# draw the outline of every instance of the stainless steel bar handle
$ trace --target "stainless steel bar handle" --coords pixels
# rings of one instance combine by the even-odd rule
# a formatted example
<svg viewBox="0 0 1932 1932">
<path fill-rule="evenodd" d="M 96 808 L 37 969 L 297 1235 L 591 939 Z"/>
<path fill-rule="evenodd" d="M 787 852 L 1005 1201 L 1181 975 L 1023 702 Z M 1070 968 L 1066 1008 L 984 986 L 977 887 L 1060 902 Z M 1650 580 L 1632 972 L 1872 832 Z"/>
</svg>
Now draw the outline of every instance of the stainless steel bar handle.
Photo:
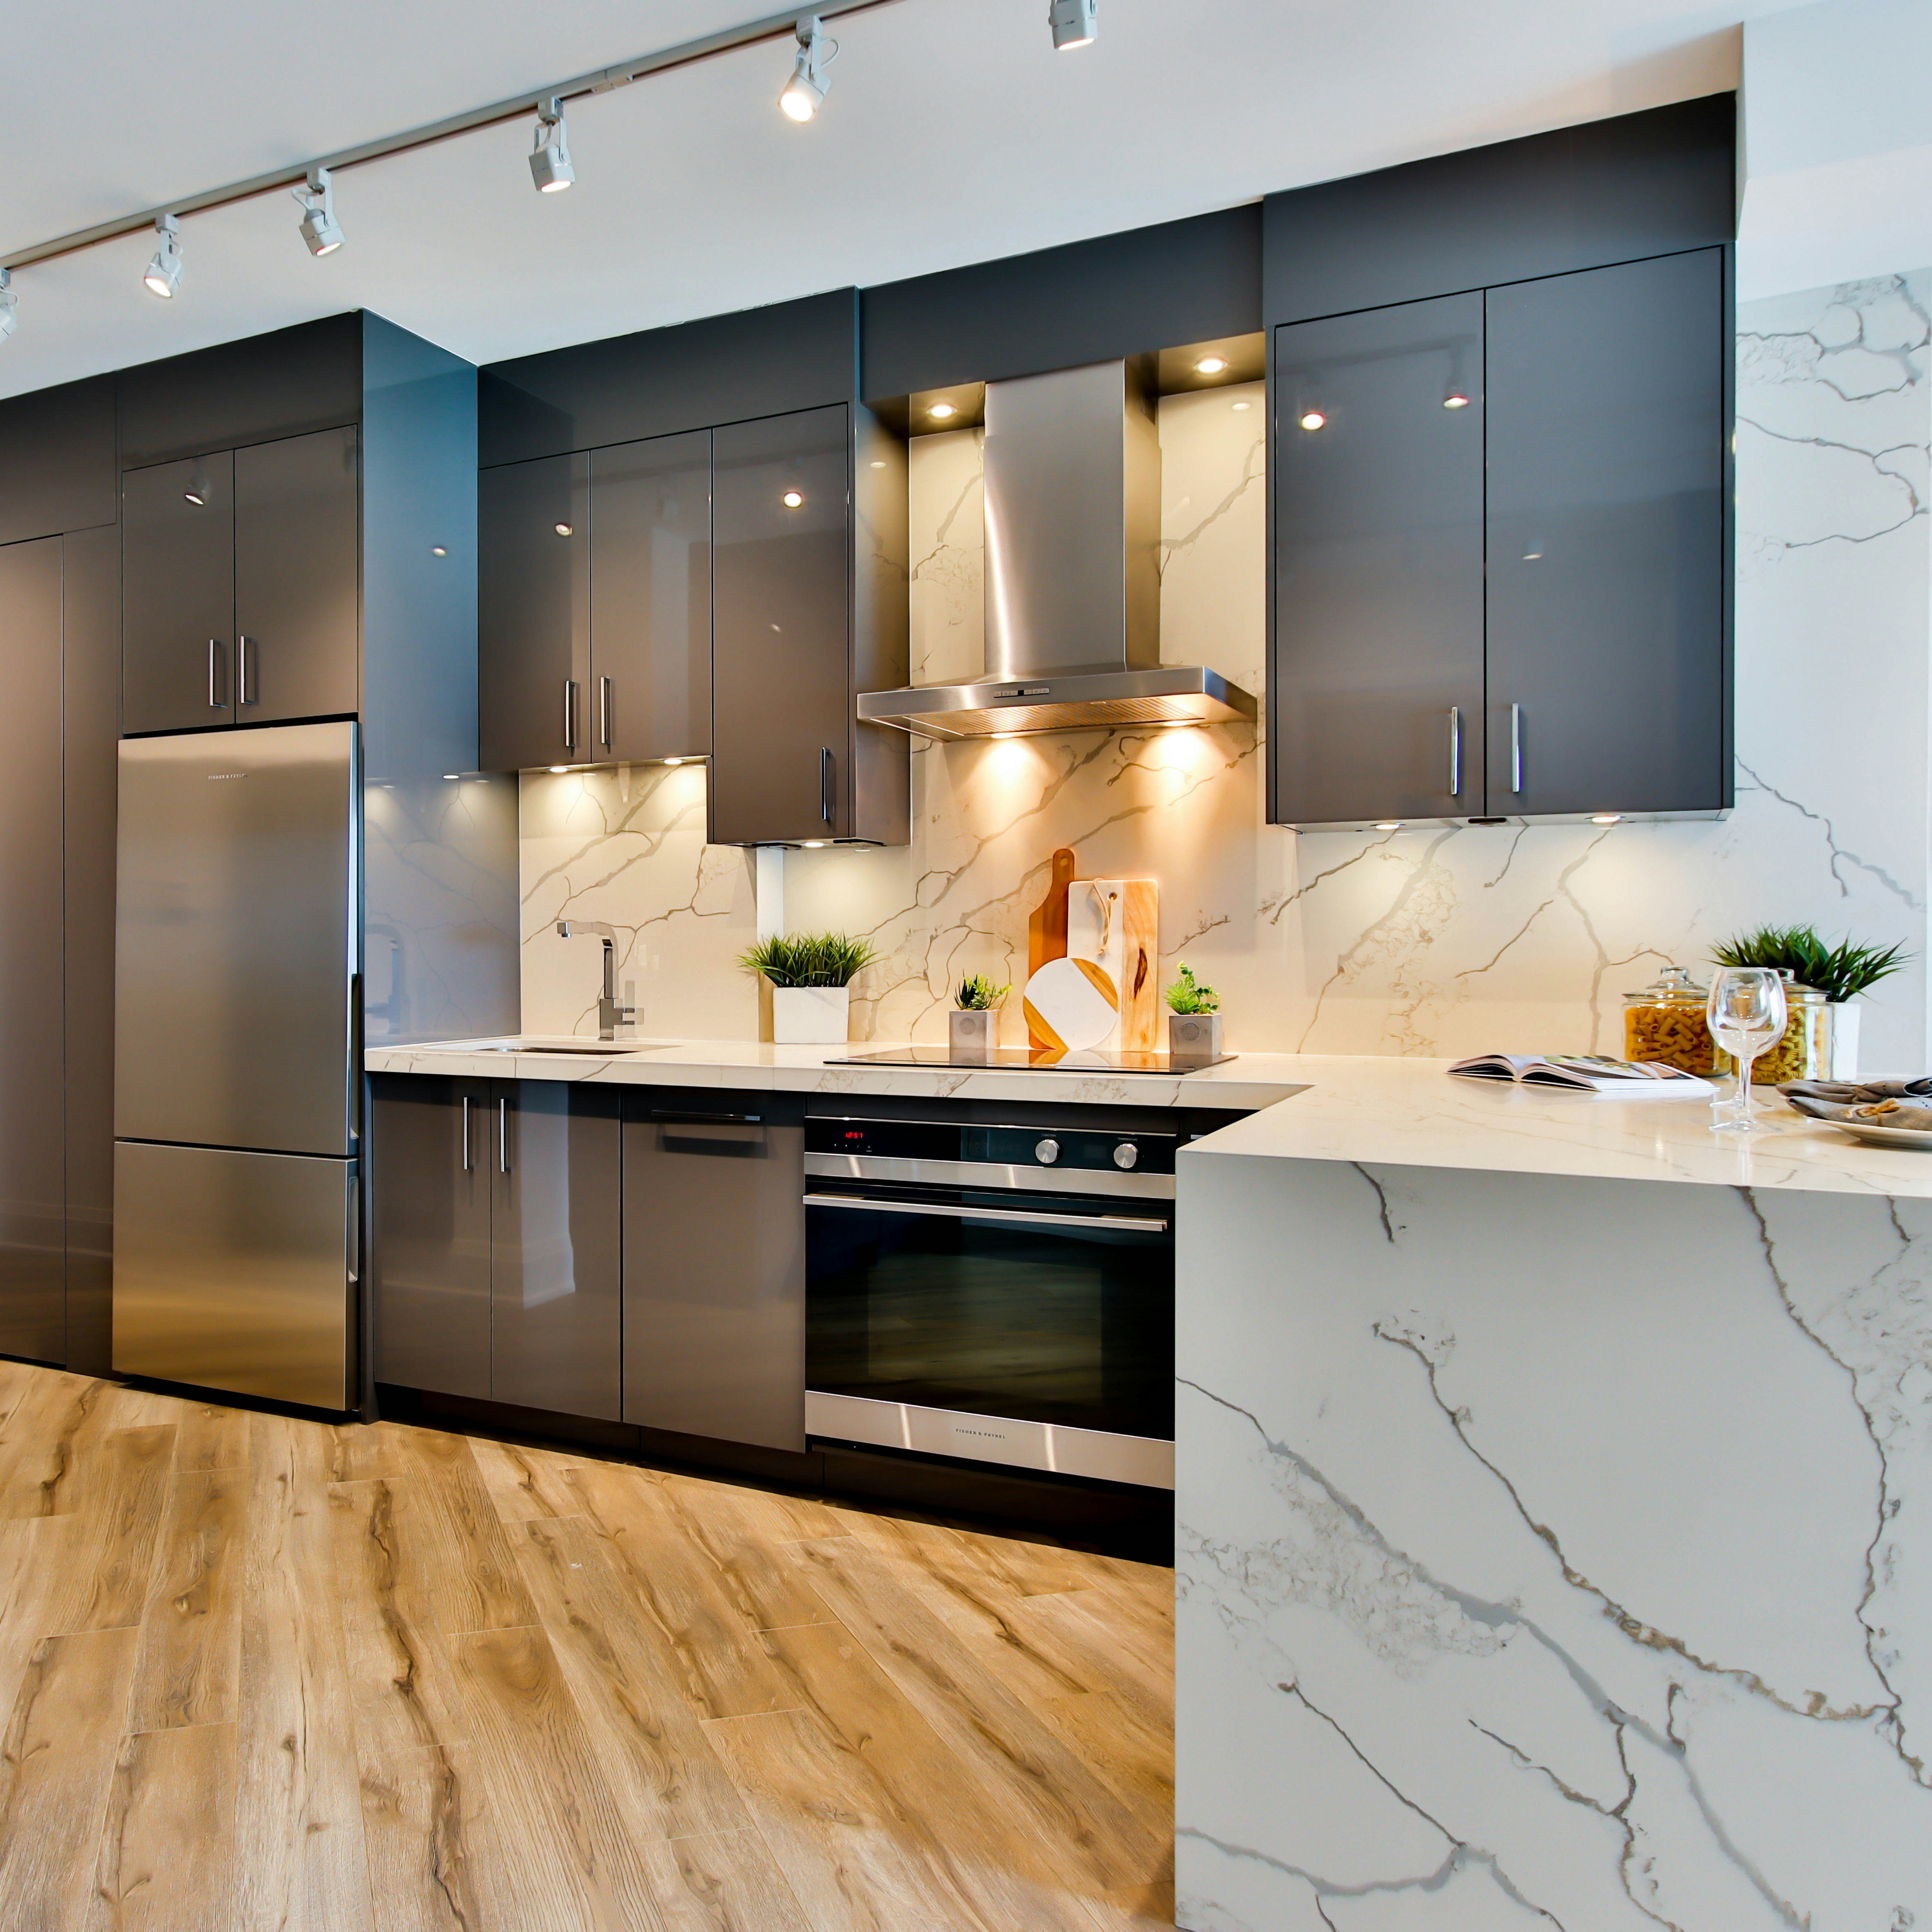
<svg viewBox="0 0 1932 1932">
<path fill-rule="evenodd" d="M 566 679 L 563 682 L 562 709 L 562 741 L 566 749 L 574 751 L 577 742 L 577 684 L 574 680 Z"/>
<path fill-rule="evenodd" d="M 598 740 L 602 747 L 608 751 L 611 746 L 610 718 L 611 710 L 612 680 L 607 676 L 600 677 L 598 682 L 599 723 Z"/>
<path fill-rule="evenodd" d="M 237 704 L 245 706 L 259 702 L 258 679 L 251 675 L 251 658 L 258 654 L 257 640 L 245 635 L 237 635 Z"/>
<path fill-rule="evenodd" d="M 833 823 L 832 776 L 833 755 L 831 748 L 823 748 L 821 752 L 821 818 L 828 826 Z"/>
<path fill-rule="evenodd" d="M 1510 706 L 1510 718 L 1511 791 L 1520 794 L 1523 790 L 1523 760 L 1522 737 L 1522 711 L 1520 704 L 1513 704 Z"/>
<path fill-rule="evenodd" d="M 1460 707 L 1451 706 L 1449 712 L 1449 795 L 1460 797 L 1461 787 L 1462 752 L 1462 717 Z"/>
<path fill-rule="evenodd" d="M 221 646 L 219 639 L 210 638 L 208 642 L 207 675 L 208 680 L 208 704 L 210 708 L 225 708 L 225 700 L 218 694 L 219 664 Z"/>
<path fill-rule="evenodd" d="M 499 1098 L 499 1155 L 500 1172 L 506 1176 L 509 1172 L 508 1104 L 507 1096 Z"/>
<path fill-rule="evenodd" d="M 922 1202 L 882 1199 L 842 1194 L 808 1193 L 802 1197 L 803 1204 L 886 1214 L 922 1215 L 944 1218 L 1166 1232 L 1169 1224 L 1164 1220 L 1127 1216 L 1082 1215 L 1001 1210 Z"/>
<path fill-rule="evenodd" d="M 466 1094 L 461 1099 L 461 1159 L 462 1171 L 467 1172 L 472 1171 L 471 1126 L 472 1100 Z"/>
</svg>

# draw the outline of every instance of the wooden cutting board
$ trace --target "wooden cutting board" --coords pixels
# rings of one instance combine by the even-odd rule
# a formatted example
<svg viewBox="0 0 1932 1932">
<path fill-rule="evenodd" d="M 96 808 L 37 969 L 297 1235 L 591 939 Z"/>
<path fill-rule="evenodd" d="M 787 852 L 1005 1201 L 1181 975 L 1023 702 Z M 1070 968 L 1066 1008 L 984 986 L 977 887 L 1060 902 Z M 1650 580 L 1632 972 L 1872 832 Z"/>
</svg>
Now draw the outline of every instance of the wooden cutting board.
<svg viewBox="0 0 1932 1932">
<path fill-rule="evenodd" d="M 1028 980 L 1048 962 L 1065 958 L 1067 952 L 1068 897 L 1075 868 L 1075 854 L 1070 848 L 1059 848 L 1052 855 L 1047 895 L 1029 919 Z M 1045 1048 L 1054 1044 L 1029 1025 L 1029 1036 L 1034 1046 Z"/>
<path fill-rule="evenodd" d="M 1120 1046 L 1126 1050 L 1149 1050 L 1160 1048 L 1160 990 L 1157 973 L 1159 936 L 1158 886 L 1150 879 L 1122 881 L 1124 930 L 1124 959 L 1118 992 L 1120 1016 Z"/>
</svg>

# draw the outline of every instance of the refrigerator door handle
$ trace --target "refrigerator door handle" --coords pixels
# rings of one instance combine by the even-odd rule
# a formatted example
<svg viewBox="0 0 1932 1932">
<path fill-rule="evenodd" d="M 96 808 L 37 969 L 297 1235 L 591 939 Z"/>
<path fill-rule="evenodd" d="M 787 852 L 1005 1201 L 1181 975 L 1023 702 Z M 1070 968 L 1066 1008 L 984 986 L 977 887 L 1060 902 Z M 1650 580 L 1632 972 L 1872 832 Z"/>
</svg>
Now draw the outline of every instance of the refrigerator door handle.
<svg viewBox="0 0 1932 1932">
<path fill-rule="evenodd" d="M 499 1155 L 500 1172 L 506 1176 L 510 1172 L 509 1149 L 509 1104 L 506 1096 L 499 1100 Z"/>
<path fill-rule="evenodd" d="M 466 1094 L 461 1100 L 461 1168 L 465 1173 L 472 1171 L 471 1118 L 472 1100 Z"/>
</svg>

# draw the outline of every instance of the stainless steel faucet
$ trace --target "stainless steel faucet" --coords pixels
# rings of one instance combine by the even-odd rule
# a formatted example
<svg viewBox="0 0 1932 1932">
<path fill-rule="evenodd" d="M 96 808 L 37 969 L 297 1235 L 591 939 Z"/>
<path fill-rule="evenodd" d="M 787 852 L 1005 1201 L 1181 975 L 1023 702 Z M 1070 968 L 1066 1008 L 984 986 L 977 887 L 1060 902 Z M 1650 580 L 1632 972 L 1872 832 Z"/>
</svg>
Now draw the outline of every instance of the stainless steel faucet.
<svg viewBox="0 0 1932 1932">
<path fill-rule="evenodd" d="M 599 1039 L 614 1040 L 616 1025 L 631 1023 L 635 1018 L 635 1008 L 618 1004 L 616 996 L 615 967 L 615 934 L 608 922 L 560 919 L 556 923 L 559 936 L 566 938 L 580 934 L 601 938 L 602 950 L 602 980 L 598 1004 Z"/>
</svg>

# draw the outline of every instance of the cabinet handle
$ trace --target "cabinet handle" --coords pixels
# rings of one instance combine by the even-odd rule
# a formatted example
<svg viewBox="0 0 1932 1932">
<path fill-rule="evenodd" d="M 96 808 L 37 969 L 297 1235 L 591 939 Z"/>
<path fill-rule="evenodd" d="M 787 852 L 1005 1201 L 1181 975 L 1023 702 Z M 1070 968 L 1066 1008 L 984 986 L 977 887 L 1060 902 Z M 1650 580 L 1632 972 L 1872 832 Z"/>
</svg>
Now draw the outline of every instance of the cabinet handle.
<svg viewBox="0 0 1932 1932">
<path fill-rule="evenodd" d="M 508 1102 L 506 1096 L 499 1098 L 499 1156 L 500 1172 L 506 1176 L 509 1172 Z"/>
<path fill-rule="evenodd" d="M 611 747 L 610 728 L 612 681 L 608 676 L 600 676 L 598 682 L 599 728 L 598 736 L 600 745 L 607 751 Z"/>
<path fill-rule="evenodd" d="M 464 1172 L 472 1172 L 471 1127 L 472 1100 L 466 1094 L 461 1099 L 461 1164 Z"/>
<path fill-rule="evenodd" d="M 566 749 L 574 751 L 577 742 L 577 684 L 575 680 L 566 679 L 563 682 L 562 709 L 562 739 Z"/>
<path fill-rule="evenodd" d="M 226 708 L 226 699 L 221 689 L 222 646 L 219 640 L 211 638 L 208 641 L 207 674 L 208 680 L 208 704 L 210 708 Z"/>
<path fill-rule="evenodd" d="M 1462 747 L 1462 722 L 1460 707 L 1451 706 L 1449 712 L 1449 794 L 1453 797 L 1460 797 L 1461 786 Z"/>
<path fill-rule="evenodd" d="M 828 826 L 832 824 L 834 818 L 832 790 L 833 754 L 830 748 L 823 748 L 821 752 L 821 818 Z"/>
<path fill-rule="evenodd" d="M 1523 758 L 1522 736 L 1522 708 L 1520 704 L 1512 704 L 1510 707 L 1510 726 L 1511 789 L 1513 793 L 1520 794 L 1523 790 Z"/>
<path fill-rule="evenodd" d="M 237 701 L 239 705 L 249 705 L 259 702 L 258 680 L 254 672 L 258 669 L 258 641 L 245 635 L 237 635 Z"/>
</svg>

